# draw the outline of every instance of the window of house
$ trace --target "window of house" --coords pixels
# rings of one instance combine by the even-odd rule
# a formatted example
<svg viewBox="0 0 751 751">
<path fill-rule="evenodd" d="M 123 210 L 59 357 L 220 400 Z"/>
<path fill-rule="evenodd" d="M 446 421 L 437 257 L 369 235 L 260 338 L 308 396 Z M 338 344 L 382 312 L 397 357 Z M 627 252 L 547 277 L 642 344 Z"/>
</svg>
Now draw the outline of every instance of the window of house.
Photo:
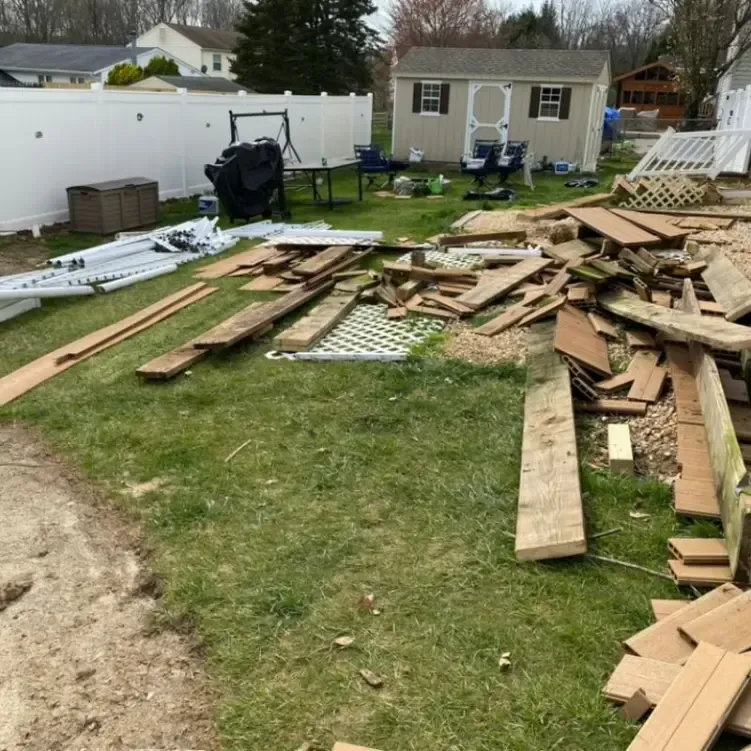
<svg viewBox="0 0 751 751">
<path fill-rule="evenodd" d="M 440 102 L 441 86 L 440 82 L 422 82 L 421 109 L 421 114 L 440 114 Z"/>
<path fill-rule="evenodd" d="M 213 54 L 212 58 L 213 66 L 213 71 L 221 71 L 222 67 L 221 54 Z"/>
<path fill-rule="evenodd" d="M 668 96 L 666 92 L 658 92 L 657 94 L 656 103 L 659 105 L 663 105 L 667 104 L 667 96 Z"/>
<path fill-rule="evenodd" d="M 645 92 L 639 91 L 633 91 L 632 94 L 631 104 L 643 104 L 643 93 Z"/>
<path fill-rule="evenodd" d="M 674 92 L 668 92 L 667 95 L 667 99 L 666 104 L 675 106 L 679 104 L 679 97 L 678 93 Z"/>
<path fill-rule="evenodd" d="M 651 91 L 644 91 L 643 102 L 646 105 L 653 105 L 655 102 L 655 93 Z"/>
<path fill-rule="evenodd" d="M 38 74 L 38 81 L 39 83 L 52 82 L 52 76 L 50 75 L 44 75 L 40 74 L 39 76 Z"/>
<path fill-rule="evenodd" d="M 631 91 L 629 90 L 624 90 L 622 93 L 622 104 L 630 104 L 631 102 Z"/>
<path fill-rule="evenodd" d="M 545 119 L 558 119 L 559 117 L 562 92 L 562 87 L 558 86 L 554 87 L 547 87 L 543 86 L 540 92 L 540 102 L 538 118 Z"/>
</svg>

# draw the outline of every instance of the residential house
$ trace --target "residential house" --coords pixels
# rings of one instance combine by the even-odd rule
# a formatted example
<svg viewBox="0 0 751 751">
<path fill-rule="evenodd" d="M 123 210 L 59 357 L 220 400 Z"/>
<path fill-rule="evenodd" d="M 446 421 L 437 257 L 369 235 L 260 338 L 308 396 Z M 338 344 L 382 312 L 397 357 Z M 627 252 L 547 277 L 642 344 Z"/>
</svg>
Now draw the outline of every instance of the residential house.
<svg viewBox="0 0 751 751">
<path fill-rule="evenodd" d="M 175 91 L 182 88 L 192 93 L 218 93 L 223 94 L 256 93 L 229 79 L 206 76 L 182 76 L 154 75 L 131 84 L 130 88 L 153 90 Z"/>
<path fill-rule="evenodd" d="M 638 112 L 659 110 L 659 119 L 679 119 L 683 116 L 684 98 L 678 79 L 678 72 L 671 60 L 662 59 L 633 70 L 614 79 L 618 87 L 617 98 L 617 106 L 630 108 Z"/>
<path fill-rule="evenodd" d="M 6 85 L 13 85 L 13 81 L 23 84 L 83 84 L 93 82 L 105 82 L 110 71 L 116 64 L 131 62 L 134 56 L 138 65 L 144 67 L 152 58 L 160 56 L 175 60 L 181 75 L 201 76 L 200 71 L 158 47 L 132 47 L 85 45 L 16 43 L 0 48 L 0 76 Z"/>
<path fill-rule="evenodd" d="M 399 158 L 407 157 L 410 147 L 423 149 L 425 161 L 457 162 L 463 154 L 472 153 L 476 140 L 525 141 L 536 159 L 575 161 L 588 170 L 595 168 L 601 145 L 604 112 L 610 80 L 609 52 L 596 50 L 418 48 L 411 48 L 394 67 L 393 153 Z"/>
<path fill-rule="evenodd" d="M 197 68 L 207 75 L 215 77 L 235 78 L 230 69 L 230 64 L 234 58 L 233 49 L 241 35 L 233 31 L 216 30 L 202 27 L 170 23 L 160 23 L 137 38 L 137 44 L 141 46 L 158 46 Z"/>
</svg>

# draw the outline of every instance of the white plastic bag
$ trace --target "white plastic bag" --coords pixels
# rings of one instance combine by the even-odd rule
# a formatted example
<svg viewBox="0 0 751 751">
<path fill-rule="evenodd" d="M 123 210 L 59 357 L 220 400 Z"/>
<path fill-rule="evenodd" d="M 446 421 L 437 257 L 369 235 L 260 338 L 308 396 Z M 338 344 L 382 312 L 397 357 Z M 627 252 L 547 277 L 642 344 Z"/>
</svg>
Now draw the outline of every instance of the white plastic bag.
<svg viewBox="0 0 751 751">
<path fill-rule="evenodd" d="M 409 163 L 421 163 L 424 155 L 424 151 L 416 148 L 410 147 L 409 154 Z"/>
</svg>

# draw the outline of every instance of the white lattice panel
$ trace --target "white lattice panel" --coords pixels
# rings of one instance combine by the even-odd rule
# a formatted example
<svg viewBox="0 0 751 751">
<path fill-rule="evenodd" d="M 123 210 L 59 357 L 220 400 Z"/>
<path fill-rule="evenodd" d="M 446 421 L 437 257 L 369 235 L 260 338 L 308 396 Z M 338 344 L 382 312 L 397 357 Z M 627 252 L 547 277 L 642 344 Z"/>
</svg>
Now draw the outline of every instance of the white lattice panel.
<svg viewBox="0 0 751 751">
<path fill-rule="evenodd" d="M 428 250 L 423 252 L 425 253 L 425 259 L 444 267 L 473 269 L 483 266 L 477 257 L 468 254 L 452 253 Z M 408 253 L 399 257 L 396 262 L 399 263 L 410 263 L 412 254 Z"/>
<path fill-rule="evenodd" d="M 313 347 L 309 352 L 338 354 L 353 353 L 370 353 L 406 355 L 413 346 L 426 340 L 430 335 L 440 332 L 444 327 L 444 321 L 433 317 L 422 316 L 411 313 L 404 319 L 387 319 L 388 305 L 363 304 L 355 307 L 351 313 L 328 334 Z"/>
<path fill-rule="evenodd" d="M 700 204 L 704 201 L 706 190 L 705 186 L 688 178 L 680 177 L 640 179 L 636 185 L 636 193 L 630 197 L 623 205 L 629 208 L 638 209 L 670 209 Z"/>
</svg>

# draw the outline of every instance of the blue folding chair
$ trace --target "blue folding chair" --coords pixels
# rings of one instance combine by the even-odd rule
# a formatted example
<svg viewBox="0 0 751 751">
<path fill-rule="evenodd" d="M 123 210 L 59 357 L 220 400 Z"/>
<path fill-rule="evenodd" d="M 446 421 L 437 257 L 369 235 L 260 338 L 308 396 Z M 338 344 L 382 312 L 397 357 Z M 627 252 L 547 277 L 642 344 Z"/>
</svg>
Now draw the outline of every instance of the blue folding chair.
<svg viewBox="0 0 751 751">
<path fill-rule="evenodd" d="M 387 157 L 381 146 L 374 144 L 367 145 L 354 145 L 355 158 L 361 161 L 361 171 L 368 179 L 367 188 L 374 186 L 378 175 L 386 175 L 387 179 L 380 187 L 391 186 L 397 173 L 409 169 L 409 163 L 397 161 Z"/>
</svg>

